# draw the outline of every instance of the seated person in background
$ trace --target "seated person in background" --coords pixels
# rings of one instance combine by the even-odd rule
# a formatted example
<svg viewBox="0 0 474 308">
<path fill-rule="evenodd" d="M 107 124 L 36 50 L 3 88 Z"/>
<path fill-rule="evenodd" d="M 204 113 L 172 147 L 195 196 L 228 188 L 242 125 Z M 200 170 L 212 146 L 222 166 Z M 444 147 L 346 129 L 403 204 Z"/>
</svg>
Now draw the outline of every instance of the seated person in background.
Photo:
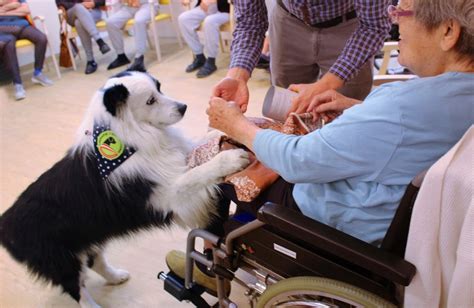
<svg viewBox="0 0 474 308">
<path fill-rule="evenodd" d="M 270 43 L 269 38 L 267 33 L 264 40 L 264 41 L 262 50 L 258 61 L 255 67 L 256 68 L 265 69 L 269 69 L 270 65 Z"/>
<path fill-rule="evenodd" d="M 178 20 L 182 35 L 193 53 L 194 59 L 192 63 L 186 67 L 186 72 L 192 72 L 199 69 L 196 76 L 199 78 L 207 77 L 217 70 L 215 60 L 218 53 L 220 34 L 220 26 L 229 21 L 229 4 L 227 0 L 198 0 L 196 7 L 190 10 L 184 12 L 179 16 Z M 202 28 L 205 38 L 205 46 L 201 43 L 196 31 L 200 26 L 203 22 Z M 189 0 L 183 0 L 182 5 L 189 5 Z"/>
<path fill-rule="evenodd" d="M 42 73 L 47 45 L 47 39 L 45 35 L 31 24 L 27 18 L 30 14 L 30 10 L 25 0 L 9 0 L 11 1 L 2 0 L 0 7 L 0 32 L 2 36 L 3 45 L 9 45 L 3 54 L 3 60 L 9 67 L 13 76 L 13 81 L 15 88 L 15 98 L 18 100 L 24 99 L 26 95 L 22 82 L 15 48 L 16 40 L 23 39 L 27 39 L 33 43 L 35 47 L 35 52 L 34 73 L 31 82 L 40 84 L 44 86 L 49 86 L 54 83 Z"/>
<path fill-rule="evenodd" d="M 150 6 L 147 0 L 122 0 L 121 5 L 115 13 L 110 17 L 106 21 L 108 33 L 113 46 L 118 56 L 114 61 L 110 63 L 107 69 L 110 70 L 130 63 L 124 51 L 124 46 L 122 29 L 129 19 L 134 19 L 133 31 L 135 40 L 136 49 L 134 61 L 130 67 L 132 69 L 144 70 L 144 54 L 146 50 L 147 29 L 147 25 L 150 21 Z M 155 7 L 155 12 L 158 12 L 158 4 Z"/>
<path fill-rule="evenodd" d="M 56 0 L 56 3 L 59 8 L 63 7 L 66 11 L 66 17 L 68 24 L 75 27 L 85 51 L 87 60 L 85 74 L 89 74 L 94 73 L 97 69 L 97 64 L 94 59 L 91 39 L 93 38 L 96 42 L 102 54 L 104 54 L 110 51 L 110 48 L 102 39 L 96 25 L 97 22 L 102 19 L 102 13 L 99 7 L 105 5 L 105 0 Z"/>
<path fill-rule="evenodd" d="M 245 117 L 236 103 L 212 97 L 208 111 L 210 126 L 220 130 L 252 150 L 263 164 L 277 172 L 282 177 L 251 203 L 238 202 L 232 185 L 222 184 L 221 212 L 226 212 L 230 200 L 236 201 L 238 208 L 255 214 L 264 201 L 270 201 L 291 207 L 305 215 L 374 245 L 380 244 L 394 215 L 406 187 L 417 174 L 428 168 L 453 146 L 474 122 L 474 32 L 472 0 L 401 0 L 398 7 L 390 7 L 392 21 L 399 23 L 401 40 L 399 61 L 422 78 L 401 82 L 393 82 L 378 87 L 362 102 L 347 98 L 333 91 L 322 94 L 308 109 L 318 117 L 321 112 L 344 112 L 330 123 L 304 136 L 286 135 L 275 131 L 260 129 Z M 180 257 L 176 251 L 167 255 L 167 261 L 172 271 L 179 275 L 184 274 L 184 262 L 174 262 Z M 209 227 L 210 231 L 222 235 L 222 221 L 217 220 Z M 207 285 L 215 285 L 210 279 Z M 206 281 L 196 281 L 202 285 Z"/>
</svg>

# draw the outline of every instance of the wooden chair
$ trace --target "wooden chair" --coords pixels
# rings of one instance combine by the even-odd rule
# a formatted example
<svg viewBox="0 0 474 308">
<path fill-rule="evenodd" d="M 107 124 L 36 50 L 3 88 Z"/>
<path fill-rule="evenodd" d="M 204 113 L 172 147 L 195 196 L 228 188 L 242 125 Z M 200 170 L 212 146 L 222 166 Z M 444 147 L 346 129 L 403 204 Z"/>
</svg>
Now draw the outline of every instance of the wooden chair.
<svg viewBox="0 0 474 308">
<path fill-rule="evenodd" d="M 183 44 L 177 21 L 177 17 L 175 13 L 173 8 L 173 4 L 171 0 L 159 0 L 160 8 L 160 12 L 156 15 L 154 8 L 153 0 L 148 0 L 151 7 L 151 21 L 150 26 L 152 29 L 153 40 L 157 58 L 158 61 L 161 62 L 162 56 L 159 40 L 159 37 L 157 33 L 156 25 L 161 22 L 166 21 L 170 21 L 174 30 L 179 43 L 179 47 L 182 48 Z M 127 24 L 132 21 L 131 19 Z"/>
<path fill-rule="evenodd" d="M 42 16 L 34 16 L 31 18 L 35 21 L 39 21 L 41 24 L 41 29 L 40 29 L 47 38 L 47 51 L 49 51 L 50 57 L 53 63 L 58 78 L 61 78 L 61 74 L 59 68 L 59 66 L 50 42 L 47 29 L 44 22 L 45 22 L 45 18 Z M 34 44 L 30 41 L 26 39 L 21 39 L 16 41 L 16 47 L 17 49 L 24 48 L 34 48 Z M 49 71 L 49 66 L 47 62 L 46 61 L 46 65 Z"/>
<path fill-rule="evenodd" d="M 382 47 L 383 57 L 382 62 L 379 69 L 377 74 L 374 76 L 373 85 L 376 86 L 389 82 L 394 81 L 402 81 L 410 79 L 416 77 L 416 75 L 410 74 L 388 74 L 388 69 L 389 63 L 393 53 L 398 51 L 398 42 L 394 41 L 389 42 L 385 42 L 383 48 Z"/>
</svg>

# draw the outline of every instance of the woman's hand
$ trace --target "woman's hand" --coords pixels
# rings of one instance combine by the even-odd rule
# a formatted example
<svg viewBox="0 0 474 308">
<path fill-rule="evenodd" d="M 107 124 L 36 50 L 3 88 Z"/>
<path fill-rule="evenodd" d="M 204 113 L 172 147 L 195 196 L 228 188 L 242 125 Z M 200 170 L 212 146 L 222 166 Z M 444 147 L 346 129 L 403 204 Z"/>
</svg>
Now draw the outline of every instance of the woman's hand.
<svg viewBox="0 0 474 308">
<path fill-rule="evenodd" d="M 216 0 L 202 0 L 200 4 L 200 8 L 204 11 L 207 12 L 207 11 L 209 7 L 209 5 L 216 3 Z"/>
<path fill-rule="evenodd" d="M 342 113 L 344 110 L 362 102 L 355 99 L 349 98 L 341 94 L 334 90 L 328 90 L 323 93 L 315 96 L 308 107 L 307 111 L 313 113 L 313 121 L 321 118 L 327 123 L 331 121 Z"/>
<path fill-rule="evenodd" d="M 229 102 L 221 98 L 214 97 L 210 100 L 208 109 L 206 110 L 209 120 L 210 127 L 216 128 L 235 140 L 245 145 L 250 149 L 252 149 L 254 137 L 259 128 L 249 121 L 246 118 L 237 104 L 231 101 Z"/>
</svg>

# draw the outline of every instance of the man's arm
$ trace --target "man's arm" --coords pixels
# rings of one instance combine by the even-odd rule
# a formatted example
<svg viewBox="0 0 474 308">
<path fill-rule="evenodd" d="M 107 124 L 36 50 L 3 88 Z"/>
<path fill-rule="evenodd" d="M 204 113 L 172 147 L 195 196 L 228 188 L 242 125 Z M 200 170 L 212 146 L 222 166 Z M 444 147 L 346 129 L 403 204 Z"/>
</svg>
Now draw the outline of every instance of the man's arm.
<svg viewBox="0 0 474 308">
<path fill-rule="evenodd" d="M 264 0 L 254 0 L 250 1 L 246 0 L 234 0 L 234 11 L 236 22 L 236 26 L 233 33 L 233 38 L 231 52 L 231 61 L 230 68 L 240 68 L 246 70 L 249 76 L 250 75 L 255 66 L 260 54 L 264 39 L 268 26 L 268 21 L 267 12 Z"/>
<path fill-rule="evenodd" d="M 356 74 L 366 61 L 381 49 L 390 29 L 391 25 L 387 10 L 390 0 L 379 0 L 373 1 L 359 0 L 355 0 L 354 5 L 359 21 L 359 26 L 355 32 L 351 36 L 341 54 L 330 69 L 329 72 L 335 75 L 344 81 L 347 81 Z"/>
</svg>

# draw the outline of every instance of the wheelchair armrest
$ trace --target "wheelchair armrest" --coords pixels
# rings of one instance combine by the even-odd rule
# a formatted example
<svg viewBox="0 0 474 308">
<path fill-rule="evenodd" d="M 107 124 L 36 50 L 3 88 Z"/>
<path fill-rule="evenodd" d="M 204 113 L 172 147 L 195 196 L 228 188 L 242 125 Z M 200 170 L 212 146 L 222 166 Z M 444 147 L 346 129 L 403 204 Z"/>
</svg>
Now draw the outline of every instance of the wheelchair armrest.
<svg viewBox="0 0 474 308">
<path fill-rule="evenodd" d="M 399 257 L 386 252 L 372 245 L 326 225 L 303 215 L 295 211 L 278 204 L 266 203 L 259 211 L 257 216 L 258 220 L 299 239 L 320 250 L 338 257 L 354 264 L 389 280 L 405 286 L 409 284 L 416 272 L 415 266 L 403 259 Z"/>
</svg>

